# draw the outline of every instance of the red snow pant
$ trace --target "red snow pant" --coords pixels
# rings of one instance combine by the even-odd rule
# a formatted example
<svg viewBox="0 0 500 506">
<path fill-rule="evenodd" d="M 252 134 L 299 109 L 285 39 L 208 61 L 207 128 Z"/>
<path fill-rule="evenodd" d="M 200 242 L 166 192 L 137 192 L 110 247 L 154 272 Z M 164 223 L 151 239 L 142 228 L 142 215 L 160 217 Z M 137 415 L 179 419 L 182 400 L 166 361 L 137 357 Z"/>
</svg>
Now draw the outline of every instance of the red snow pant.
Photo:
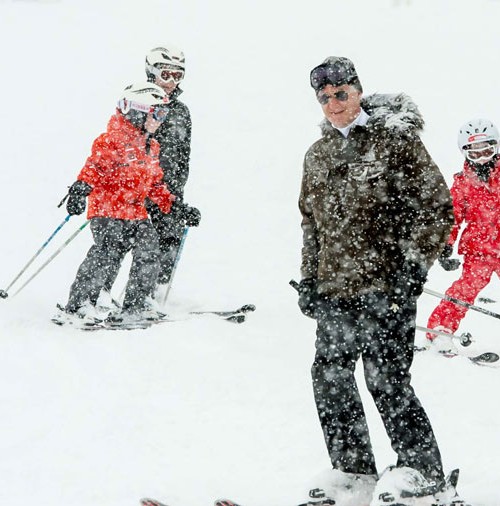
<svg viewBox="0 0 500 506">
<path fill-rule="evenodd" d="M 465 255 L 464 260 L 462 274 L 460 278 L 452 284 L 450 288 L 446 291 L 446 295 L 463 301 L 468 303 L 473 304 L 478 294 L 489 282 L 494 271 L 500 278 L 500 258 L 488 256 Z M 468 309 L 462 306 L 446 300 L 442 300 L 432 313 L 428 321 L 427 327 L 430 328 L 442 327 L 454 333 L 458 328 Z M 436 336 L 432 334 L 427 334 L 427 338 L 431 340 Z"/>
</svg>

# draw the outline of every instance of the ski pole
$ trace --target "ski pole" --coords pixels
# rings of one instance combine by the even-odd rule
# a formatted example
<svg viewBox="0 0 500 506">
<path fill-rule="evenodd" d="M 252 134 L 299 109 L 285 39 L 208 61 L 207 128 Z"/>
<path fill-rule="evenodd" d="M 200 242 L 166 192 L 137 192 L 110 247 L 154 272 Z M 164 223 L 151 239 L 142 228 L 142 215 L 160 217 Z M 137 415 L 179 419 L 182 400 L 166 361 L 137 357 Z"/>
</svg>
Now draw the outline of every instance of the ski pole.
<svg viewBox="0 0 500 506">
<path fill-rule="evenodd" d="M 172 285 L 173 278 L 177 268 L 186 238 L 188 233 L 189 227 L 185 226 L 182 237 L 179 246 L 174 263 L 168 284 L 167 288 L 161 302 L 161 307 L 165 307 L 166 302 Z"/>
<path fill-rule="evenodd" d="M 448 295 L 444 294 L 431 290 L 427 288 L 424 288 L 424 292 L 435 297 L 449 301 L 461 306 L 481 313 L 496 318 L 500 319 L 500 314 L 494 312 L 480 307 L 475 305 L 455 298 Z"/>
<path fill-rule="evenodd" d="M 13 295 L 14 296 L 16 295 L 29 283 L 54 259 L 89 223 L 88 219 L 87 221 L 80 226 L 52 255 L 28 278 L 25 282 Z"/>
<path fill-rule="evenodd" d="M 53 238 L 69 220 L 72 216 L 68 214 L 61 224 L 57 227 L 51 235 L 40 248 L 35 254 L 28 262 L 6 288 L 5 290 L 0 290 L 0 298 L 8 298 L 8 291 L 19 278 L 39 255 L 45 248 Z"/>
</svg>

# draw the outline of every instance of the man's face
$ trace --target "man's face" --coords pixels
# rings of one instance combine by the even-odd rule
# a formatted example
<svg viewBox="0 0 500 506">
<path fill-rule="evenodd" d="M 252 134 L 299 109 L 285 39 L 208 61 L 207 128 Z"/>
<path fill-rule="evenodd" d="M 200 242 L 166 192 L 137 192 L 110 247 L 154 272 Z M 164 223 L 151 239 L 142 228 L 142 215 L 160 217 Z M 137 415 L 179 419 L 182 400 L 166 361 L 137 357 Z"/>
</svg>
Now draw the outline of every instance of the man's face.
<svg viewBox="0 0 500 506">
<path fill-rule="evenodd" d="M 354 86 L 346 84 L 336 87 L 332 85 L 328 84 L 317 93 L 317 98 L 320 103 L 325 116 L 336 128 L 343 128 L 352 123 L 355 118 L 359 115 L 361 108 L 360 104 L 362 95 Z"/>
</svg>

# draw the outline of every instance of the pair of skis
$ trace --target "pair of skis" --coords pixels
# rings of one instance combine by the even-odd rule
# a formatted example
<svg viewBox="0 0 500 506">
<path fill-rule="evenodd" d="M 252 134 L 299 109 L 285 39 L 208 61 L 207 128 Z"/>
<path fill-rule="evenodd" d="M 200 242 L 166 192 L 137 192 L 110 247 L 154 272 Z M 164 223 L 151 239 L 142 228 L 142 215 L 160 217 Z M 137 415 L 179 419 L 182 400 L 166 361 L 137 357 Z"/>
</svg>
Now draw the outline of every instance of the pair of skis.
<svg viewBox="0 0 500 506">
<path fill-rule="evenodd" d="M 82 322 L 82 324 L 74 327 L 80 330 L 90 331 L 105 330 L 130 330 L 145 329 L 158 324 L 186 320 L 198 317 L 209 316 L 213 316 L 232 323 L 242 323 L 246 321 L 247 314 L 255 311 L 256 307 L 252 304 L 247 304 L 233 310 L 211 311 L 191 311 L 183 315 L 177 317 L 167 315 L 159 319 L 145 320 L 133 322 L 107 322 L 105 319 L 97 321 Z M 65 324 L 56 318 L 51 319 L 55 324 L 63 325 Z"/>
<path fill-rule="evenodd" d="M 298 506 L 335 506 L 335 501 L 328 499 L 323 500 L 313 500 L 307 503 Z M 166 504 L 153 499 L 148 498 L 144 498 L 140 500 L 140 506 L 167 506 Z M 213 506 L 238 506 L 240 505 L 228 499 L 220 499 L 215 501 Z"/>
<path fill-rule="evenodd" d="M 140 505 L 143 506 L 167 506 L 166 504 L 151 498 L 144 498 L 140 500 Z M 214 506 L 239 506 L 239 505 L 230 500 L 225 499 L 221 499 L 214 502 Z"/>
<path fill-rule="evenodd" d="M 442 482 L 434 482 L 424 487 L 414 490 L 403 490 L 400 492 L 401 498 L 412 499 L 411 503 L 413 504 L 413 500 L 417 498 L 432 498 L 439 493 L 454 493 L 456 500 L 451 499 L 452 503 L 446 503 L 458 506 L 471 506 L 456 496 L 456 491 L 459 475 L 459 469 L 455 469 L 446 476 Z M 306 502 L 297 506 L 336 506 L 335 500 L 326 496 L 324 489 L 316 488 L 309 491 L 309 495 L 310 499 Z M 381 498 L 384 503 L 386 502 L 394 506 L 404 506 L 394 497 L 394 493 L 387 492 L 383 494 Z M 166 504 L 151 498 L 144 498 L 140 500 L 140 506 L 167 506 Z M 239 504 L 229 499 L 220 499 L 213 502 L 213 506 L 239 506 Z M 436 506 L 438 501 L 434 500 L 432 504 Z"/>
</svg>

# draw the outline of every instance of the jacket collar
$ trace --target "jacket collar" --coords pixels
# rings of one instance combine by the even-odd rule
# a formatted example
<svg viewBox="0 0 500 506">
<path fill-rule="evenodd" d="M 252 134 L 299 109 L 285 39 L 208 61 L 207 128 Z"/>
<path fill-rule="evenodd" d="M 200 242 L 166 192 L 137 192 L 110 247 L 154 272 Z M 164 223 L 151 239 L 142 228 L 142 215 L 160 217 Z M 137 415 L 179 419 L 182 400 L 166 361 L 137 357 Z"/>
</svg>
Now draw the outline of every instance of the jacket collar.
<svg viewBox="0 0 500 506">
<path fill-rule="evenodd" d="M 386 128 L 401 134 L 416 133 L 420 133 L 424 125 L 424 120 L 417 107 L 409 96 L 402 94 L 374 94 L 362 98 L 361 105 L 362 109 L 366 112 L 369 117 L 365 127 L 368 128 Z M 323 135 L 331 134 L 337 131 L 325 117 L 320 125 L 321 130 Z"/>
<path fill-rule="evenodd" d="M 464 162 L 463 171 L 464 175 L 476 186 L 481 185 L 486 185 L 489 183 L 480 179 L 476 173 L 476 172 L 466 159 Z M 500 158 L 496 159 L 494 167 L 491 170 L 489 176 L 489 182 L 494 177 L 498 177 L 500 170 Z"/>
<path fill-rule="evenodd" d="M 355 126 L 364 126 L 368 123 L 369 117 L 367 113 L 361 108 L 360 112 L 353 122 L 347 126 L 343 128 L 339 128 L 331 124 L 333 128 L 337 130 L 346 138 L 347 138 L 351 129 Z"/>
</svg>

